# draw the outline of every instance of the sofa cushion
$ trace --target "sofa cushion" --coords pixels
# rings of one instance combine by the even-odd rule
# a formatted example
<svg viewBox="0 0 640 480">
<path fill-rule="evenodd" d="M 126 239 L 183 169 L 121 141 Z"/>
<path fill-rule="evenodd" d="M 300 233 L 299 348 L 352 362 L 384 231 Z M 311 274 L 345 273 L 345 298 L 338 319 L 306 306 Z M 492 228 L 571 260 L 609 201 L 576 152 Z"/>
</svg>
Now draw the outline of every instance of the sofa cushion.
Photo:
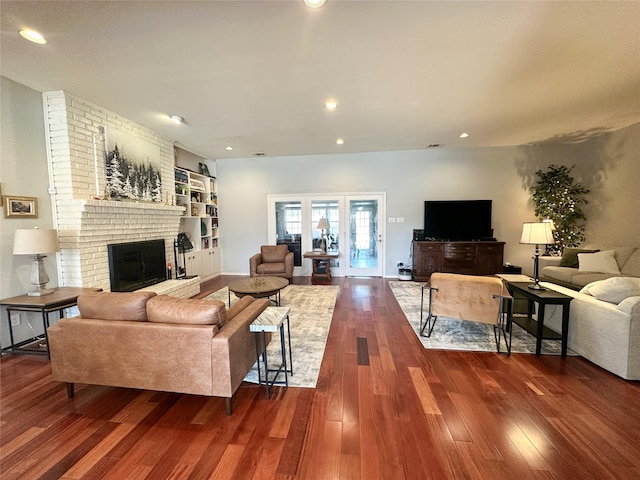
<svg viewBox="0 0 640 480">
<path fill-rule="evenodd" d="M 579 264 L 577 255 L 580 253 L 594 253 L 600 250 L 596 249 L 570 248 L 565 248 L 562 255 L 559 266 L 563 267 L 567 267 L 578 268 Z"/>
<path fill-rule="evenodd" d="M 280 245 L 265 245 L 261 246 L 261 263 L 284 262 L 284 260 L 289 251 L 287 245 L 282 244 Z"/>
<path fill-rule="evenodd" d="M 279 263 L 274 262 L 272 263 L 264 263 L 257 266 L 256 272 L 261 275 L 272 275 L 285 273 L 285 264 L 281 262 Z"/>
<path fill-rule="evenodd" d="M 615 250 L 607 250 L 594 253 L 578 253 L 579 269 L 580 272 L 611 273 L 609 274 L 621 274 L 617 263 L 615 259 Z"/>
<path fill-rule="evenodd" d="M 635 296 L 640 296 L 640 278 L 620 277 L 613 277 L 608 279 L 592 283 L 586 286 L 583 290 L 597 299 L 611 303 L 618 304 L 627 298 Z"/>
<path fill-rule="evenodd" d="M 159 295 L 147 301 L 147 314 L 149 322 L 162 323 L 186 324 L 217 325 L 220 329 L 227 321 L 226 308 L 224 303 L 220 301 L 214 301 L 199 299 L 190 299 L 173 297 L 166 295 Z"/>
<path fill-rule="evenodd" d="M 122 321 L 147 321 L 146 305 L 149 299 L 157 295 L 155 292 L 92 292 L 78 296 L 78 307 L 81 317 L 89 319 L 96 319 Z"/>
<path fill-rule="evenodd" d="M 640 249 L 637 249 L 629 258 L 623 265 L 621 269 L 621 273 L 625 275 L 630 276 L 640 277 Z"/>
<path fill-rule="evenodd" d="M 582 245 L 581 248 L 590 249 L 597 249 L 601 251 L 610 250 L 615 250 L 615 259 L 620 269 L 625 265 L 629 258 L 637 249 L 637 247 L 620 246 L 616 245 L 588 244 L 586 245 Z"/>
</svg>

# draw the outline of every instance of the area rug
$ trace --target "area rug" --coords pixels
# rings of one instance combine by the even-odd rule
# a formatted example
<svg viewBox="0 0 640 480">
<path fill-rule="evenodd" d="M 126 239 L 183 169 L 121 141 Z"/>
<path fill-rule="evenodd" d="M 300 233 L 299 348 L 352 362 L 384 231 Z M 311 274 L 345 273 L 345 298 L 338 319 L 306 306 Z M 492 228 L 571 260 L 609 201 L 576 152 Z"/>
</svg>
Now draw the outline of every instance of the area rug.
<svg viewBox="0 0 640 480">
<path fill-rule="evenodd" d="M 425 348 L 434 349 L 474 351 L 496 351 L 496 345 L 492 326 L 487 324 L 460 320 L 439 316 L 430 338 L 419 336 L 421 291 L 422 283 L 410 282 L 390 281 L 389 284 L 396 299 L 413 329 Z M 536 338 L 517 325 L 513 324 L 512 343 L 511 353 L 535 353 Z M 541 354 L 561 355 L 561 341 L 543 340 Z M 428 307 L 428 297 L 425 291 L 425 305 L 423 318 L 426 318 Z M 501 352 L 506 350 L 503 340 L 501 344 Z M 567 355 L 575 355 L 573 351 L 568 350 Z"/>
<path fill-rule="evenodd" d="M 324 286 L 290 285 L 281 290 L 281 305 L 290 307 L 290 323 L 293 367 L 293 376 L 289 376 L 289 385 L 295 387 L 306 387 L 315 388 L 324 352 L 338 291 L 339 286 Z M 273 335 L 267 351 L 269 359 L 279 359 L 281 355 L 279 335 Z M 211 300 L 219 300 L 227 304 L 228 300 L 228 289 L 225 287 L 204 298 Z M 257 365 L 255 365 L 244 380 L 253 383 L 258 383 Z M 232 306 L 238 299 L 232 294 L 231 299 Z"/>
</svg>

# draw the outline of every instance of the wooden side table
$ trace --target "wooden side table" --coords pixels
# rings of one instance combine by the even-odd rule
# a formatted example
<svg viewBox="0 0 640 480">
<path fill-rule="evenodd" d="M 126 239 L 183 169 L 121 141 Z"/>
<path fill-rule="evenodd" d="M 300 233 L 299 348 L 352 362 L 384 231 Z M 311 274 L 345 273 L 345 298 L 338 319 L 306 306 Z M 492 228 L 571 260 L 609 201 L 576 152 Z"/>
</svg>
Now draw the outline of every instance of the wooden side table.
<svg viewBox="0 0 640 480">
<path fill-rule="evenodd" d="M 540 355 L 541 350 L 542 339 L 561 340 L 561 353 L 564 358 L 567 352 L 569 318 L 571 297 L 550 289 L 542 290 L 536 290 L 528 288 L 531 282 L 507 281 L 507 286 L 510 292 L 513 296 L 520 295 L 526 298 L 528 302 L 528 311 L 527 318 L 513 317 L 513 322 L 517 324 L 536 337 L 536 355 Z M 544 326 L 545 305 L 560 305 L 562 309 L 562 333 L 559 334 Z M 537 319 L 533 321 L 533 304 L 538 303 Z"/>
<path fill-rule="evenodd" d="M 9 333 L 11 345 L 3 350 L 9 351 L 15 354 L 22 354 L 26 353 L 47 355 L 47 358 L 50 358 L 48 343 L 47 329 L 49 326 L 49 313 L 55 312 L 59 312 L 59 318 L 62 318 L 62 313 L 65 309 L 76 306 L 78 296 L 84 293 L 92 292 L 102 290 L 98 288 L 63 287 L 53 288 L 53 293 L 42 296 L 35 296 L 23 295 L 0 300 L 0 305 L 6 306 L 8 321 Z M 38 336 L 16 344 L 14 342 L 13 329 L 11 322 L 11 311 L 36 312 L 40 312 L 42 317 L 45 340 L 44 348 L 41 349 L 30 347 L 33 342 L 38 340 Z"/>
<path fill-rule="evenodd" d="M 330 267 L 331 260 L 339 258 L 339 252 L 335 251 L 329 252 L 306 252 L 302 257 L 311 259 L 312 263 L 312 284 L 331 283 L 331 265 Z"/>
</svg>

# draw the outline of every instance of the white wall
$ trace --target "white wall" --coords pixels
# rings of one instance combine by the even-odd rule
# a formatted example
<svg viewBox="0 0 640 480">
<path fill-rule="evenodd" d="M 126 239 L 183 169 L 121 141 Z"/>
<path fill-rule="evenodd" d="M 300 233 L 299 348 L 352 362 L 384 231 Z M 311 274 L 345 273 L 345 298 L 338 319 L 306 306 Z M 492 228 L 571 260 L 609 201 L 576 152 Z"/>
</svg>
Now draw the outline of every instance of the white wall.
<svg viewBox="0 0 640 480">
<path fill-rule="evenodd" d="M 1 260 L 0 295 L 2 299 L 23 294 L 33 288 L 30 279 L 32 256 L 12 255 L 14 233 L 16 229 L 37 227 L 44 228 L 53 228 L 51 200 L 48 194 L 49 178 L 45 145 L 44 120 L 41 94 L 4 77 L 0 77 L 0 95 L 1 99 L 0 122 L 0 181 L 3 195 L 32 196 L 38 198 L 38 219 L 25 219 L 5 218 L 3 213 L 0 219 L 0 256 Z M 42 332 L 41 315 L 21 312 L 23 320 L 20 326 L 14 328 L 17 342 L 33 336 L 27 320 L 38 334 Z M 50 254 L 45 260 L 45 266 L 50 279 L 49 286 L 58 286 L 57 277 L 56 254 Z M 0 312 L 0 345 L 4 347 L 8 346 L 7 314 L 4 307 Z"/>
<path fill-rule="evenodd" d="M 522 266 L 524 273 L 532 274 L 532 247 L 519 244 L 522 222 L 535 220 L 529 190 L 536 180 L 535 171 L 553 164 L 576 165 L 573 176 L 592 190 L 587 208 L 587 241 L 601 241 L 621 245 L 640 245 L 639 191 L 640 165 L 637 154 L 640 150 L 640 124 L 619 131 L 600 136 L 579 144 L 470 149 L 441 149 L 356 154 L 285 157 L 261 157 L 242 159 L 217 159 L 220 212 L 222 271 L 228 274 L 247 274 L 249 257 L 263 244 L 267 242 L 267 194 L 383 191 L 387 192 L 387 217 L 405 217 L 405 223 L 387 223 L 387 234 L 385 276 L 395 276 L 395 260 L 408 260 L 412 230 L 423 226 L 424 199 L 492 199 L 494 236 L 505 243 L 505 261 Z"/>
</svg>

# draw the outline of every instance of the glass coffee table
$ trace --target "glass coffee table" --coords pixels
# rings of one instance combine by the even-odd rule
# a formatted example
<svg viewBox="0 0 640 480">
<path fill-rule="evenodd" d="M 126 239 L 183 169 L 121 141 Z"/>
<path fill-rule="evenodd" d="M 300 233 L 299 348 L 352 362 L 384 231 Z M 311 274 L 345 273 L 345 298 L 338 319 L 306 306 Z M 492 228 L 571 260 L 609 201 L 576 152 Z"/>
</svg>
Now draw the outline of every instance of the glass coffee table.
<svg viewBox="0 0 640 480">
<path fill-rule="evenodd" d="M 231 306 L 231 293 L 234 293 L 238 298 L 247 295 L 257 298 L 269 298 L 276 306 L 280 306 L 280 293 L 282 289 L 289 285 L 289 281 L 285 278 L 264 276 L 266 277 L 253 277 L 232 282 L 228 284 L 228 305 Z"/>
</svg>

